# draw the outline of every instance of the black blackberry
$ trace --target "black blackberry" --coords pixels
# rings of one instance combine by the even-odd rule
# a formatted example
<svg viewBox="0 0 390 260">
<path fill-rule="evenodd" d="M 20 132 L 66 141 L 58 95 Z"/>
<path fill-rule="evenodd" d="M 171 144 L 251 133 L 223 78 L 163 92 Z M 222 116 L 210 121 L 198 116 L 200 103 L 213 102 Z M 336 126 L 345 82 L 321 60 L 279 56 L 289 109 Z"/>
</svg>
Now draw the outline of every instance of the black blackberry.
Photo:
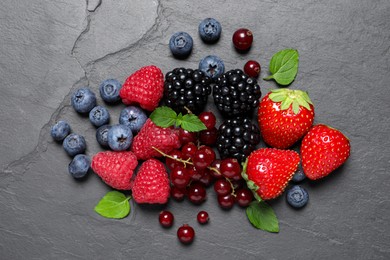
<svg viewBox="0 0 390 260">
<path fill-rule="evenodd" d="M 208 96 L 211 94 L 211 88 L 210 83 L 212 82 L 210 78 L 205 75 L 202 71 L 182 68 L 177 68 L 165 74 L 164 95 L 166 105 L 174 109 L 177 113 L 181 112 L 186 113 L 185 106 L 194 113 L 197 114 L 202 111 L 207 103 Z"/>
<path fill-rule="evenodd" d="M 257 126 L 251 122 L 249 118 L 236 117 L 236 118 L 225 120 L 220 126 L 218 131 L 218 135 L 216 143 L 217 148 L 222 159 L 230 157 L 236 158 L 240 162 L 244 162 L 247 156 L 254 150 L 256 146 L 260 141 L 260 132 Z"/>
<path fill-rule="evenodd" d="M 224 115 L 229 116 L 229 117 L 239 115 L 246 114 L 250 112 L 258 106 L 260 100 L 261 94 L 260 87 L 257 82 L 257 80 L 246 75 L 243 71 L 239 69 L 235 69 L 227 72 L 218 78 L 213 88 L 213 92 L 214 102 L 219 111 Z"/>
</svg>

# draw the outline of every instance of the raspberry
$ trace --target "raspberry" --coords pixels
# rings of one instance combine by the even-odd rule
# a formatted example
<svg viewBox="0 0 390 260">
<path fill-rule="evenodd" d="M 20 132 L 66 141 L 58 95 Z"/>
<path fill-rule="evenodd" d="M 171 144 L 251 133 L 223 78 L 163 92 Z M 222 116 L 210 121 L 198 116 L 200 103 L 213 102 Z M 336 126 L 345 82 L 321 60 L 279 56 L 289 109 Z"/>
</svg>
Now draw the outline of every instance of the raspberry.
<svg viewBox="0 0 390 260">
<path fill-rule="evenodd" d="M 122 102 L 127 105 L 130 105 L 135 103 L 140 105 L 144 109 L 150 111 L 154 110 L 158 105 L 163 95 L 164 87 L 164 77 L 160 69 L 153 65 L 143 67 L 128 77 L 122 87 L 120 91 L 120 97 L 122 98 Z"/>
<path fill-rule="evenodd" d="M 180 147 L 181 145 L 179 138 L 178 132 L 172 128 L 163 128 L 159 127 L 152 122 L 151 119 L 147 119 L 146 123 L 143 126 L 138 134 L 134 137 L 133 142 L 131 147 L 131 151 L 136 155 L 138 159 L 142 160 L 146 160 L 155 157 L 160 157 L 163 156 L 152 147 L 154 147 L 165 153 L 169 153 L 171 151 Z"/>
<path fill-rule="evenodd" d="M 149 159 L 142 164 L 139 170 L 135 179 L 132 191 L 132 195 L 136 203 L 148 203 L 152 204 L 156 203 L 163 204 L 167 203 L 168 199 L 170 195 L 170 185 L 168 177 L 164 164 L 159 161 L 155 159 Z"/>
<path fill-rule="evenodd" d="M 107 151 L 103 152 L 100 152 L 93 156 L 91 166 L 94 172 L 99 176 L 100 176 L 105 183 L 115 189 L 122 190 L 130 190 L 132 186 L 132 182 L 131 180 L 133 173 L 134 169 L 137 167 L 138 163 L 136 156 L 132 152 L 126 151 L 120 152 Z"/>
</svg>

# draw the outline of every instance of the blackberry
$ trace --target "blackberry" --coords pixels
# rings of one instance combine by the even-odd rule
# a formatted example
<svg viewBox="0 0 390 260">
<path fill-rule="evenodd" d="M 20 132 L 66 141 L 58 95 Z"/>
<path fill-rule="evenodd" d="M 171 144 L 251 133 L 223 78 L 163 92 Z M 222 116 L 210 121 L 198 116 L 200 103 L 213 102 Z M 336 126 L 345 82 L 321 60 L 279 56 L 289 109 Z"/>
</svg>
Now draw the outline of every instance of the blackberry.
<svg viewBox="0 0 390 260">
<path fill-rule="evenodd" d="M 257 82 L 257 80 L 246 75 L 243 71 L 239 69 L 235 69 L 227 72 L 218 78 L 213 88 L 213 92 L 214 102 L 219 111 L 224 115 L 229 117 L 249 113 L 253 111 L 253 109 L 257 107 L 259 103 L 261 95 L 260 87 Z"/>
<path fill-rule="evenodd" d="M 207 103 L 208 96 L 211 94 L 211 85 L 212 80 L 199 70 L 181 68 L 177 68 L 165 74 L 164 95 L 166 105 L 178 112 L 186 113 L 185 106 L 194 113 L 197 114 L 202 111 Z"/>
<path fill-rule="evenodd" d="M 244 162 L 247 156 L 254 150 L 256 146 L 260 141 L 260 132 L 257 126 L 252 123 L 250 119 L 239 117 L 234 118 L 226 120 L 220 126 L 218 130 L 218 135 L 216 143 L 217 148 L 222 159 L 231 157 L 235 158 L 240 162 Z"/>
</svg>

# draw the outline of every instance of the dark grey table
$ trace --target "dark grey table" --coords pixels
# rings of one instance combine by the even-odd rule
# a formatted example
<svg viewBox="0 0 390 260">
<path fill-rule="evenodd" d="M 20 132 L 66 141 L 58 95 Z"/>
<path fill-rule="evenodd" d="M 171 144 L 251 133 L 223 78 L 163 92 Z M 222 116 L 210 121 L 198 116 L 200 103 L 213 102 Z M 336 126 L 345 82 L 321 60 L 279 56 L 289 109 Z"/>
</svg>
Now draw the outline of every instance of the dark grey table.
<svg viewBox="0 0 390 260">
<path fill-rule="evenodd" d="M 325 259 L 390 259 L 389 147 L 390 107 L 390 2 L 386 0 L 276 1 L 202 1 L 81 0 L 2 0 L 0 4 L 0 72 L 1 78 L 0 113 L 1 117 L 0 200 L 0 259 Z M 177 216 L 173 229 L 161 229 L 156 218 L 161 207 L 134 206 L 130 216 L 122 220 L 105 219 L 94 213 L 93 207 L 109 189 L 94 173 L 85 182 L 76 182 L 66 173 L 69 159 L 59 145 L 50 138 L 49 129 L 56 120 L 65 119 L 71 123 L 74 132 L 83 134 L 87 138 L 89 155 L 100 150 L 94 139 L 95 129 L 86 118 L 78 116 L 70 106 L 70 93 L 80 86 L 88 85 L 96 91 L 99 83 L 110 76 L 123 82 L 127 76 L 143 65 L 156 64 L 165 72 L 180 66 L 196 68 L 200 59 L 209 54 L 220 55 L 228 69 L 241 68 L 248 59 L 258 60 L 263 66 L 262 76 L 267 75 L 268 63 L 273 53 L 289 47 L 298 49 L 300 54 L 299 74 L 290 88 L 308 90 L 316 106 L 316 123 L 325 123 L 342 130 L 351 139 L 352 151 L 350 159 L 343 167 L 324 180 L 303 184 L 310 193 L 310 202 L 304 210 L 297 211 L 287 206 L 284 197 L 271 202 L 280 220 L 280 234 L 272 234 L 254 229 L 247 220 L 244 211 L 237 207 L 227 212 L 220 209 L 211 190 L 207 202 L 198 208 L 187 201 L 182 203 L 170 202 L 167 208 Z M 167 43 L 171 35 L 178 30 L 188 31 L 194 37 L 194 50 L 189 59 L 182 61 L 172 59 Z M 216 17 L 224 27 L 222 37 L 216 45 L 204 45 L 197 34 L 198 22 L 207 17 Z M 240 55 L 232 48 L 231 35 L 239 27 L 247 27 L 254 32 L 254 43 L 249 53 Z M 194 226 L 197 234 L 195 242 L 189 247 L 181 246 L 176 237 L 176 230 L 184 222 Z M 194 218 L 200 209 L 208 210 L 212 219 L 208 226 L 199 226 Z M 275 82 L 260 81 L 263 93 L 276 86 Z M 110 108 L 115 123 L 123 105 Z"/>
</svg>

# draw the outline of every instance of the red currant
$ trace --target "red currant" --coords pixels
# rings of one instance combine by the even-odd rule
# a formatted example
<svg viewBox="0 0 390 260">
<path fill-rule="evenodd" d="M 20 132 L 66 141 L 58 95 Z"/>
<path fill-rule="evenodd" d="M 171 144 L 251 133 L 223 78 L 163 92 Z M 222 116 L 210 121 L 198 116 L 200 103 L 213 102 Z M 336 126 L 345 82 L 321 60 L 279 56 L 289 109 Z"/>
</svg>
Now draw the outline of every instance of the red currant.
<svg viewBox="0 0 390 260">
<path fill-rule="evenodd" d="M 236 48 L 239 50 L 243 50 L 243 51 L 247 50 L 251 47 L 253 40 L 253 35 L 251 31 L 247 29 L 243 28 L 239 29 L 233 34 L 232 40 L 235 47 Z"/>
<path fill-rule="evenodd" d="M 233 195 L 229 194 L 227 195 L 218 195 L 218 202 L 221 207 L 225 209 L 231 209 L 233 207 L 235 200 Z"/>
<path fill-rule="evenodd" d="M 197 219 L 200 224 L 206 224 L 209 220 L 209 216 L 207 212 L 205 211 L 200 211 L 197 215 Z"/>
<path fill-rule="evenodd" d="M 202 177 L 204 174 L 204 170 L 197 169 L 195 166 L 191 165 L 189 166 L 187 166 L 187 170 L 188 174 L 192 180 L 197 181 L 199 181 Z"/>
<path fill-rule="evenodd" d="M 237 160 L 238 159 L 232 158 L 228 158 L 221 161 L 221 174 L 225 176 L 227 178 L 232 178 L 236 179 L 236 180 L 241 178 L 241 169 L 240 165 Z"/>
<path fill-rule="evenodd" d="M 182 162 L 172 159 L 168 157 L 166 157 L 165 163 L 166 161 L 166 166 L 171 170 L 175 168 L 175 166 L 183 166 L 184 164 Z M 167 154 L 169 155 L 176 159 L 181 159 L 182 157 L 182 152 L 179 150 L 173 150 Z"/>
<path fill-rule="evenodd" d="M 203 122 L 207 129 L 213 129 L 211 128 L 215 127 L 216 122 L 216 118 L 214 114 L 212 112 L 206 111 L 208 112 L 203 112 L 199 114 L 198 118 Z"/>
<path fill-rule="evenodd" d="M 179 228 L 177 232 L 177 234 L 179 241 L 185 244 L 189 244 L 193 241 L 195 236 L 195 232 L 193 228 L 187 224 L 185 224 Z"/>
<path fill-rule="evenodd" d="M 261 67 L 259 63 L 258 62 L 253 60 L 249 60 L 244 66 L 244 72 L 249 76 L 254 78 L 258 77 L 261 71 Z"/>
<path fill-rule="evenodd" d="M 184 188 L 189 184 L 190 178 L 190 177 L 187 172 L 186 168 L 185 168 L 182 166 L 177 166 L 171 171 L 170 176 L 170 177 L 172 184 L 178 188 Z"/>
<path fill-rule="evenodd" d="M 206 190 L 203 184 L 195 182 L 196 183 L 192 183 L 188 189 L 188 197 L 190 201 L 196 204 L 200 204 L 205 201 L 206 197 Z"/>
<path fill-rule="evenodd" d="M 197 133 L 195 132 L 190 132 L 181 128 L 179 130 L 179 139 L 182 145 L 186 144 L 190 142 L 196 142 L 197 138 Z"/>
<path fill-rule="evenodd" d="M 223 196 L 230 194 L 231 194 L 232 190 L 232 188 L 229 182 L 225 179 L 218 179 L 214 184 L 214 189 L 217 194 Z"/>
<path fill-rule="evenodd" d="M 220 174 L 220 170 L 221 160 L 217 159 L 218 160 L 214 160 L 214 161 L 211 165 L 212 168 L 215 169 L 210 171 L 210 173 L 214 178 L 218 179 L 224 177 L 222 176 L 224 175 Z M 218 171 L 214 171 L 216 170 L 217 170 Z"/>
<path fill-rule="evenodd" d="M 164 227 L 171 227 L 173 224 L 174 218 L 173 214 L 169 211 L 161 211 L 159 215 L 159 220 L 160 224 Z"/>
<path fill-rule="evenodd" d="M 205 185 L 206 187 L 210 186 L 214 179 L 210 172 L 212 171 L 206 168 L 204 173 L 202 177 L 201 177 L 199 181 Z"/>
<path fill-rule="evenodd" d="M 198 150 L 194 155 L 192 159 L 193 162 L 195 167 L 198 169 L 204 169 L 211 165 L 211 164 L 215 159 L 215 153 L 210 147 L 206 146 L 201 146 Z"/>
<path fill-rule="evenodd" d="M 184 189 L 180 189 L 175 186 L 173 186 L 172 188 L 171 186 L 171 191 L 170 193 L 172 198 L 176 200 L 177 201 L 183 201 L 186 193 L 186 190 Z"/>
<path fill-rule="evenodd" d="M 205 130 L 202 130 L 199 134 L 199 139 L 202 144 L 209 145 L 214 145 L 216 142 L 218 135 L 218 131 L 214 126 L 213 128 Z"/>
<path fill-rule="evenodd" d="M 196 145 L 192 142 L 190 142 L 184 145 L 183 146 L 181 152 L 182 150 L 182 157 L 185 161 L 186 160 L 192 157 L 198 149 Z"/>
<path fill-rule="evenodd" d="M 242 207 L 247 207 L 252 202 L 253 198 L 253 194 L 250 190 L 246 188 L 243 188 L 236 191 L 236 200 L 238 204 Z"/>
</svg>

